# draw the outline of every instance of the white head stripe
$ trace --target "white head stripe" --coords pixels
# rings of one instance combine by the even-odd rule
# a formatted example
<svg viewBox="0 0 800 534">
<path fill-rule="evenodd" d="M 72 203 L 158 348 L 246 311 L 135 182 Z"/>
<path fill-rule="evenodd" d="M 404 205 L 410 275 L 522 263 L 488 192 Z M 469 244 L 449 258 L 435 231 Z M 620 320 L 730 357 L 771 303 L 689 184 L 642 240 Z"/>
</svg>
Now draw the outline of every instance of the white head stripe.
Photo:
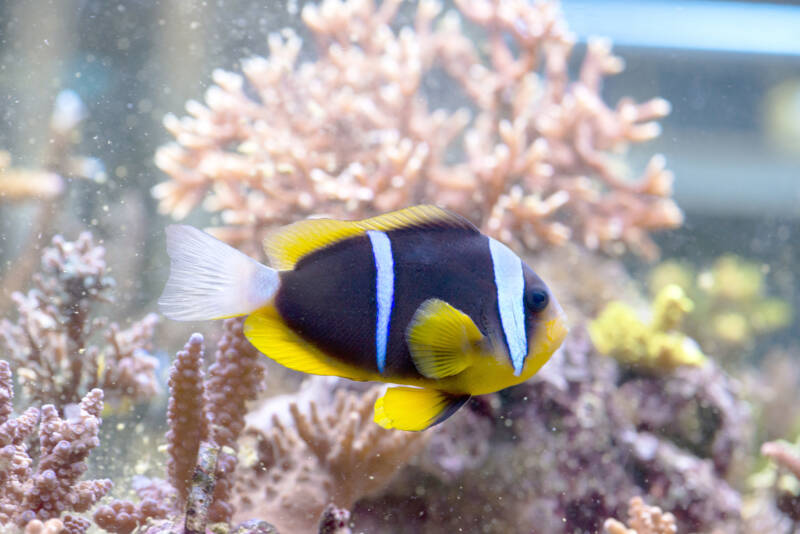
<svg viewBox="0 0 800 534">
<path fill-rule="evenodd" d="M 515 375 L 520 375 L 527 352 L 527 334 L 525 326 L 524 297 L 524 279 L 521 259 L 505 245 L 489 237 L 490 247 L 490 252 L 493 264 L 495 282 L 497 290 L 498 307 L 503 330 L 508 346 Z"/>
<path fill-rule="evenodd" d="M 393 304 L 394 282 L 394 266 L 390 240 L 384 232 L 378 231 L 367 231 L 371 243 L 376 267 L 376 288 L 377 314 L 375 338 L 376 342 L 376 361 L 379 372 L 384 372 L 386 356 L 390 318 Z"/>
</svg>

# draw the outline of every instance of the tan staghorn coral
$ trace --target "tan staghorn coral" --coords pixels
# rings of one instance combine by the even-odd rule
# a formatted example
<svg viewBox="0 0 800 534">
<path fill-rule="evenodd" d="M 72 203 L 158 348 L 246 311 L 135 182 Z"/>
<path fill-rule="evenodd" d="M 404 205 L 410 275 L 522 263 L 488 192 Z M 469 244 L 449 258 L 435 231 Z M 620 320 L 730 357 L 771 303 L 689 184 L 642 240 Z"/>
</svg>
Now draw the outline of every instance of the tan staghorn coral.
<svg viewBox="0 0 800 534">
<path fill-rule="evenodd" d="M 277 416 L 273 416 L 271 429 L 262 430 L 251 427 L 245 431 L 255 456 L 250 465 L 239 469 L 237 488 L 239 499 L 236 516 L 240 519 L 263 517 L 274 523 L 281 533 L 288 534 L 312 531 L 326 505 L 332 501 L 337 507 L 348 509 L 360 498 L 384 488 L 400 468 L 424 446 L 427 434 L 382 429 L 372 422 L 373 405 L 379 394 L 378 388 L 360 396 L 340 390 L 336 392 L 334 404 L 322 412 L 314 401 L 310 401 L 306 415 L 294 401 L 289 405 L 293 427 L 283 423 Z"/>
<path fill-rule="evenodd" d="M 99 445 L 98 435 L 103 404 L 103 392 L 98 389 L 91 390 L 66 419 L 62 419 L 53 405 L 44 405 L 41 410 L 30 408 L 18 418 L 11 418 L 13 395 L 9 362 L 0 360 L 0 525 L 16 524 L 22 528 L 37 520 L 30 528 L 35 532 L 38 528 L 44 529 L 47 520 L 58 519 L 64 511 L 85 512 L 111 489 L 111 480 L 79 480 L 87 469 L 86 460 L 91 451 Z M 71 532 L 83 532 L 89 525 L 82 519 L 64 515 L 64 529 L 70 524 Z M 28 442 L 38 425 L 39 436 L 36 462 L 29 451 Z"/>
<path fill-rule="evenodd" d="M 217 70 L 203 102 L 187 102 L 188 117 L 167 116 L 164 123 L 176 140 L 158 150 L 155 163 L 171 177 L 153 189 L 162 211 L 180 219 L 201 203 L 208 211 L 218 214 L 216 235 L 260 255 L 260 242 L 268 228 L 314 214 L 358 218 L 420 202 L 436 202 L 468 216 L 493 235 L 531 248 L 572 240 L 614 253 L 630 248 L 649 257 L 658 252 L 647 233 L 681 224 L 682 214 L 670 198 L 672 177 L 660 156 L 653 156 L 639 180 L 631 180 L 620 154 L 627 144 L 646 141 L 660 134 L 656 120 L 668 114 L 669 104 L 658 98 L 639 105 L 627 97 L 611 109 L 600 96 L 603 77 L 620 72 L 623 62 L 611 53 L 608 41 L 591 40 L 576 80 L 570 80 L 567 67 L 574 41 L 555 2 L 457 0 L 457 10 L 440 16 L 441 6 L 429 0 L 418 3 L 411 27 L 394 30 L 399 1 L 327 0 L 305 6 L 301 15 L 315 45 L 315 60 L 301 63 L 302 41 L 291 29 L 269 37 L 270 57 L 243 61 L 243 75 Z M 486 53 L 476 46 L 475 30 L 484 33 L 488 45 Z M 460 109 L 446 109 L 436 103 L 444 97 Z M 469 28 L 462 28 L 461 16 L 469 20 Z"/>
<path fill-rule="evenodd" d="M 630 500 L 628 512 L 628 526 L 615 519 L 609 519 L 605 521 L 604 528 L 607 534 L 677 534 L 677 528 L 673 514 L 669 513 L 665 513 L 659 508 L 645 504 L 641 497 L 634 497 Z"/>
<path fill-rule="evenodd" d="M 42 253 L 41 272 L 33 277 L 34 288 L 24 294 L 15 292 L 12 297 L 20 317 L 15 322 L 0 320 L 0 344 L 4 345 L 11 360 L 17 368 L 20 382 L 28 396 L 36 402 L 50 402 L 58 406 L 76 402 L 88 391 L 94 388 L 102 388 L 114 404 L 151 398 L 157 391 L 155 372 L 157 360 L 148 354 L 158 317 L 154 314 L 148 315 L 125 330 L 97 314 L 97 308 L 108 301 L 115 281 L 108 276 L 103 247 L 95 244 L 90 233 L 84 233 L 75 241 L 67 241 L 58 235 Z"/>
</svg>

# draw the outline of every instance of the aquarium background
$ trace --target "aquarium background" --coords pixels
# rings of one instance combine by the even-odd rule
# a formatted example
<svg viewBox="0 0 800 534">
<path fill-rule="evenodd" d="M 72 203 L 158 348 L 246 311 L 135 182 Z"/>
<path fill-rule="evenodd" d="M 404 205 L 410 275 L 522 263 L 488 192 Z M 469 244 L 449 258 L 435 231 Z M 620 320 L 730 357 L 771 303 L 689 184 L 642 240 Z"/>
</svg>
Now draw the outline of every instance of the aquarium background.
<svg viewBox="0 0 800 534">
<path fill-rule="evenodd" d="M 237 85 L 223 71 L 242 75 L 248 57 L 270 58 L 291 27 L 302 41 L 296 64 L 319 61 L 332 42 L 381 44 L 377 30 L 395 3 L 326 2 L 312 12 L 325 24 L 310 25 L 304 2 L 78 0 L 0 2 L 0 346 L 0 458 L 0 527 L 35 532 L 161 532 L 211 528 L 240 532 L 306 532 L 628 532 L 794 532 L 800 515 L 797 338 L 800 190 L 800 7 L 795 3 L 684 1 L 562 1 L 563 20 L 575 39 L 565 59 L 570 83 L 580 79 L 593 36 L 608 37 L 620 62 L 612 59 L 597 88 L 610 113 L 590 127 L 592 141 L 613 175 L 628 184 L 644 176 L 653 187 L 635 191 L 610 186 L 589 162 L 579 124 L 562 136 L 564 152 L 542 158 L 558 177 L 586 176 L 587 182 L 554 181 L 538 166 L 497 171 L 481 157 L 497 157 L 496 146 L 512 144 L 496 124 L 474 158 L 467 143 L 481 105 L 453 78 L 463 56 L 445 53 L 424 72 L 411 101 L 446 110 L 445 124 L 415 129 L 414 146 L 448 140 L 437 154 L 442 163 L 407 175 L 401 188 L 367 180 L 355 188 L 351 163 L 377 169 L 405 146 L 390 131 L 410 127 L 394 112 L 382 127 L 334 119 L 328 152 L 338 157 L 315 188 L 283 171 L 267 145 L 303 144 L 313 132 L 256 129 L 252 141 L 201 128 L 226 122 L 223 112 L 202 123 L 194 139 L 176 118 L 198 115 L 197 101 L 213 106 L 214 87 Z M 376 391 L 366 385 L 290 372 L 258 355 L 242 336 L 239 322 L 178 324 L 152 314 L 168 272 L 163 229 L 178 215 L 262 259 L 258 244 L 265 231 L 315 214 L 356 218 L 423 201 L 450 206 L 510 243 L 548 283 L 568 310 L 571 332 L 563 348 L 530 383 L 473 400 L 463 412 L 423 435 L 381 430 L 371 420 Z M 430 24 L 462 35 L 493 73 L 492 42 L 516 58 L 525 47 L 513 31 L 561 18 L 556 3 L 465 0 L 443 5 Z M 412 51 L 421 34 L 400 35 L 436 9 L 429 3 L 401 3 L 388 21 L 396 40 Z M 163 184 L 180 183 L 174 162 L 211 178 L 187 192 L 195 201 L 176 208 Z M 512 122 L 526 106 L 522 84 L 509 83 L 495 111 Z M 568 123 L 571 108 L 558 100 L 567 117 L 554 119 L 533 105 L 523 146 L 531 148 L 548 128 L 538 118 Z M 218 151 L 246 155 L 244 169 L 199 157 L 209 145 Z M 275 164 L 280 181 L 252 183 L 246 165 Z M 243 93 L 255 107 L 236 116 L 251 119 L 269 108 L 246 78 Z M 536 203 L 570 187 L 577 187 L 552 214 Z M 642 117 L 612 113 L 620 100 L 631 97 Z M 504 200 L 481 202 L 494 189 L 481 184 L 499 184 Z M 666 170 L 647 167 L 654 154 L 664 154 Z M 368 52 L 378 58 L 397 53 L 388 45 Z M 378 103 L 381 88 L 355 92 Z M 522 186 L 536 210 L 510 192 Z M 549 87 L 545 61 L 532 68 Z M 446 26 L 452 10 L 460 12 L 461 27 Z M 621 224 L 633 234 L 615 234 L 616 208 Z M 355 71 L 353 85 L 376 74 Z M 209 508 L 196 499 L 211 487 Z M 196 465 L 210 476 L 190 481 Z"/>
</svg>

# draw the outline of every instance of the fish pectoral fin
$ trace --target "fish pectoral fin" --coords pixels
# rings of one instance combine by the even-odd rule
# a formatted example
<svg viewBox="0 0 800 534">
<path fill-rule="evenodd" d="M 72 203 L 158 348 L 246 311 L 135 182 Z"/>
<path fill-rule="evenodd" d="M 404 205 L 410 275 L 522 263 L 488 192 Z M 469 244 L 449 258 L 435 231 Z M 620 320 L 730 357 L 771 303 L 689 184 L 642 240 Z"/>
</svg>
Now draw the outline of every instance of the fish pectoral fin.
<svg viewBox="0 0 800 534">
<path fill-rule="evenodd" d="M 408 387 L 390 387 L 386 393 L 375 402 L 374 411 L 374 421 L 380 426 L 387 429 L 397 429 L 407 431 L 421 431 L 440 423 L 448 418 L 467 402 L 471 395 L 455 395 L 437 390 Z"/>
<path fill-rule="evenodd" d="M 473 355 L 477 353 L 476 345 L 483 339 L 483 335 L 469 316 L 444 301 L 437 299 L 428 299 L 420 305 L 409 324 L 406 334 L 406 338 L 412 359 L 418 371 L 425 377 L 436 379 L 456 375 L 471 365 Z"/>
<path fill-rule="evenodd" d="M 291 369 L 310 374 L 330 376 L 337 376 L 359 380 L 360 378 L 350 369 L 329 357 L 295 333 L 282 319 L 274 306 L 267 306 L 249 315 L 245 321 L 243 331 L 246 337 L 258 350 L 271 359 L 282 365 Z"/>
</svg>

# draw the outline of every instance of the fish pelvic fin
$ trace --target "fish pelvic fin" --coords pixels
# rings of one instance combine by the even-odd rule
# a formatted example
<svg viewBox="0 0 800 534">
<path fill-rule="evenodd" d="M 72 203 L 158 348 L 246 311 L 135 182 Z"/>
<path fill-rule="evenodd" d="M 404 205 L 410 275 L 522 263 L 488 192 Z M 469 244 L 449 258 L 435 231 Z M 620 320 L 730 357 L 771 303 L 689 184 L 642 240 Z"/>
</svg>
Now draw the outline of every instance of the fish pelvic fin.
<svg viewBox="0 0 800 534">
<path fill-rule="evenodd" d="M 375 402 L 374 411 L 374 421 L 380 426 L 387 429 L 397 429 L 407 431 L 421 431 L 440 423 L 447 419 L 469 400 L 470 395 L 455 395 L 437 390 L 408 387 L 390 387 L 386 393 Z"/>
<path fill-rule="evenodd" d="M 409 324 L 406 334 L 406 339 L 412 359 L 418 371 L 427 378 L 439 379 L 459 374 L 472 364 L 473 357 L 477 352 L 477 344 L 483 339 L 483 335 L 470 317 L 441 299 L 428 299 L 420 305 Z"/>
<path fill-rule="evenodd" d="M 185 225 L 171 225 L 166 228 L 167 252 L 170 258 L 170 275 L 163 292 L 158 301 L 159 311 L 168 318 L 181 321 L 195 321 L 226 318 L 248 314 L 268 304 L 279 287 L 279 272 L 256 261 L 239 251 L 197 228 Z"/>
</svg>

